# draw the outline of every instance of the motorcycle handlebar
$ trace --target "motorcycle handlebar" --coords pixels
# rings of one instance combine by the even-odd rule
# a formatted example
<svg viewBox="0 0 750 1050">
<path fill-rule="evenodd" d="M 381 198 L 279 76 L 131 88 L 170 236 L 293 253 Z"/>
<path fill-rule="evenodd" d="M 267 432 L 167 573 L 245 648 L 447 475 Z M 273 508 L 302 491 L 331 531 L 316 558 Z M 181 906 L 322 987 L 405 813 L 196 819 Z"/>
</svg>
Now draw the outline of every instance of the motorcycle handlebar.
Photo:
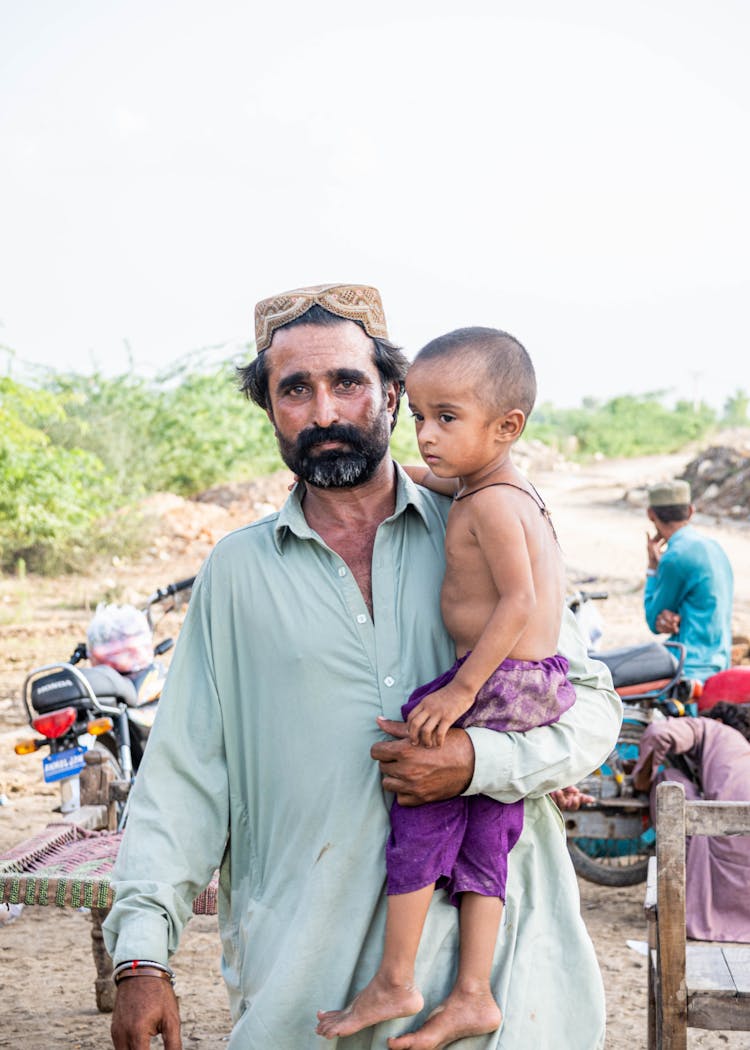
<svg viewBox="0 0 750 1050">
<path fill-rule="evenodd" d="M 147 600 L 146 605 L 150 606 L 178 593 L 184 590 L 191 588 L 196 578 L 197 577 L 193 576 L 167 585 L 162 588 L 158 588 Z"/>
</svg>

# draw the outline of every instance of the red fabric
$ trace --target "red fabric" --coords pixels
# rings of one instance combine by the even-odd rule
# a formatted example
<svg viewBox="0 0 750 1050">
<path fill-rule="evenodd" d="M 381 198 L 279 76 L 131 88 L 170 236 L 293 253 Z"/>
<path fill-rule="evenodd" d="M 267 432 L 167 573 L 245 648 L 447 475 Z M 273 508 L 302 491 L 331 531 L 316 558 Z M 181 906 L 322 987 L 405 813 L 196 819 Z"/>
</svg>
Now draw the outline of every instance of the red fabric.
<svg viewBox="0 0 750 1050">
<path fill-rule="evenodd" d="M 750 665 L 730 668 L 717 673 L 707 678 L 703 685 L 702 693 L 698 699 L 698 711 L 702 713 L 721 701 L 741 704 L 750 702 Z"/>
</svg>

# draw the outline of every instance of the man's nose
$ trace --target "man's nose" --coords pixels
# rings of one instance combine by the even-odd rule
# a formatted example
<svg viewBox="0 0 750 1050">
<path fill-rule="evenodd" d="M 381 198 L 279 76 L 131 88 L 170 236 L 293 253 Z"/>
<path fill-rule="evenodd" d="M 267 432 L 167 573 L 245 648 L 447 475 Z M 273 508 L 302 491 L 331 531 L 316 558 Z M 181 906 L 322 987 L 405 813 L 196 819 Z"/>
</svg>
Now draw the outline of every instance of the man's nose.
<svg viewBox="0 0 750 1050">
<path fill-rule="evenodd" d="M 326 427 L 338 421 L 339 417 L 339 410 L 336 398 L 330 390 L 323 388 L 319 388 L 315 393 L 313 404 L 313 422 L 320 427 Z"/>
</svg>

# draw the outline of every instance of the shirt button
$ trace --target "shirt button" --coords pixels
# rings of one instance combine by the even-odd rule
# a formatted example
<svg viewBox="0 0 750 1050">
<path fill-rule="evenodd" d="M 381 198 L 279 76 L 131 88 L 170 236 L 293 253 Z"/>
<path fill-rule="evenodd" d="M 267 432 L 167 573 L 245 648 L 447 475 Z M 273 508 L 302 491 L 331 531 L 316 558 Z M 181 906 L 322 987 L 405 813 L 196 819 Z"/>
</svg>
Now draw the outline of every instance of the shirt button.
<svg viewBox="0 0 750 1050">
<path fill-rule="evenodd" d="M 347 572 L 346 568 L 342 567 L 341 566 L 338 570 L 338 574 L 341 578 L 342 577 L 346 576 Z"/>
<path fill-rule="evenodd" d="M 389 688 L 393 686 L 395 682 L 394 678 L 390 676 L 385 676 L 384 681 L 385 686 L 389 687 Z"/>
<path fill-rule="evenodd" d="M 367 616 L 364 614 L 359 614 L 356 618 L 358 623 L 360 624 L 364 624 L 367 620 Z"/>
</svg>

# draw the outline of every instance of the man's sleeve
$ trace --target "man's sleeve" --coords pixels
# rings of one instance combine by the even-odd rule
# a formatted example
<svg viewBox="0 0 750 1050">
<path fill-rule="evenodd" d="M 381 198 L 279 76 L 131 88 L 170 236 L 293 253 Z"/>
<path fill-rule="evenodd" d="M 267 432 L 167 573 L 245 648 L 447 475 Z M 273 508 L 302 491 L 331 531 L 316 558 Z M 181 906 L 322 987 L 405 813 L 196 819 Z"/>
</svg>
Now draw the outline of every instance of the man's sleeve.
<svg viewBox="0 0 750 1050">
<path fill-rule="evenodd" d="M 578 782 L 604 762 L 616 743 L 622 718 L 622 704 L 613 688 L 610 672 L 604 664 L 587 656 L 584 640 L 572 614 L 566 609 L 563 618 L 559 650 L 568 659 L 570 666 L 569 677 L 576 690 L 576 702 L 555 724 L 532 729 L 524 733 L 504 733 L 476 727 L 467 728 L 476 753 L 474 775 L 465 794 L 486 794 L 506 804 L 527 796 L 537 797 Z"/>
<path fill-rule="evenodd" d="M 209 881 L 225 850 L 228 822 L 228 786 L 224 748 L 223 723 L 213 673 L 208 584 L 205 570 L 194 588 L 151 734 L 130 798 L 128 822 L 113 873 L 115 902 L 104 926 L 105 945 L 115 962 L 143 958 L 163 963 L 176 950 L 183 927 L 192 914 L 192 902 Z"/>
<path fill-rule="evenodd" d="M 648 764 L 652 782 L 659 768 L 668 754 L 686 754 L 702 741 L 702 725 L 700 719 L 688 717 L 689 718 L 669 718 L 663 721 L 650 724 L 644 732 L 639 745 L 639 758 L 633 770 L 633 778 Z"/>
<path fill-rule="evenodd" d="M 644 608 L 646 621 L 651 631 L 657 634 L 656 619 L 664 609 L 679 613 L 684 583 L 681 573 L 675 559 L 670 557 L 668 552 L 661 557 L 655 576 L 647 576 L 644 591 Z"/>
</svg>

